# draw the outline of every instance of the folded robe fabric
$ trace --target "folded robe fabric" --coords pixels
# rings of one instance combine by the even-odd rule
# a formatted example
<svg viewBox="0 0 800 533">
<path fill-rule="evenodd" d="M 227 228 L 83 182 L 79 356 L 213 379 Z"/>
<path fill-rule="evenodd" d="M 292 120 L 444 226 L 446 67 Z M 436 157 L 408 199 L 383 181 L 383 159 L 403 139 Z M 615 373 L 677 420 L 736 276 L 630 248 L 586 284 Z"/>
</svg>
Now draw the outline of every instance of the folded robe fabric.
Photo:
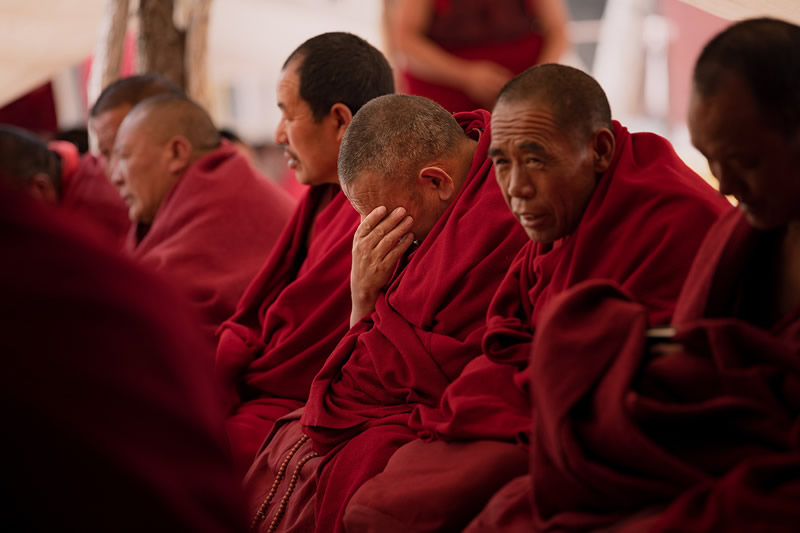
<svg viewBox="0 0 800 533">
<path fill-rule="evenodd" d="M 112 252 L 86 219 L 66 210 L 53 210 L 26 195 L 0 187 L 0 248 L 4 253 L 0 268 L 0 349 L 5 360 L 0 378 L 0 415 L 9 429 L 0 441 L 3 465 L 3 530 L 10 531 L 129 532 L 156 531 L 219 533 L 245 531 L 240 508 L 240 491 L 227 456 L 222 420 L 211 372 L 212 345 L 194 335 L 199 322 L 185 303 L 159 280 L 128 259 Z"/>
<path fill-rule="evenodd" d="M 128 249 L 134 259 L 158 272 L 181 291 L 202 314 L 205 322 L 205 332 L 211 339 L 221 323 L 232 315 L 237 302 L 271 250 L 292 213 L 293 202 L 283 190 L 258 174 L 233 145 L 227 143 L 194 162 L 178 180 L 167 195 L 143 238 L 139 236 L 141 228 L 133 227 L 128 240 Z"/>
<path fill-rule="evenodd" d="M 775 236 L 752 230 L 738 210 L 731 210 L 712 228 L 686 282 L 675 311 L 676 341 L 684 350 L 664 355 L 650 355 L 643 333 L 648 324 L 647 311 L 619 287 L 604 281 L 586 284 L 564 294 L 541 318 L 531 360 L 532 396 L 536 411 L 531 448 L 530 494 L 533 507 L 529 531 L 590 531 L 613 526 L 614 531 L 792 531 L 800 521 L 800 416 L 800 306 L 772 324 L 756 326 L 744 290 L 755 277 L 766 275 L 773 263 Z"/>
<path fill-rule="evenodd" d="M 108 237 L 109 245 L 121 250 L 124 245 L 131 226 L 128 209 L 117 190 L 106 176 L 101 161 L 91 154 L 80 155 L 73 144 L 63 141 L 51 141 L 47 146 L 62 158 L 62 169 L 61 182 L 62 186 L 61 205 L 67 208 L 81 213 L 95 224 Z"/>
<path fill-rule="evenodd" d="M 538 315 L 554 297 L 575 284 L 588 279 L 601 278 L 617 281 L 647 307 L 651 324 L 665 324 L 669 321 L 682 284 L 707 230 L 729 204 L 682 162 L 668 141 L 651 133 L 631 133 L 615 121 L 616 150 L 610 167 L 600 179 L 578 227 L 573 233 L 549 245 L 530 242 L 520 252 L 493 299 L 487 316 L 487 332 L 483 342 L 484 355 L 470 363 L 459 378 L 447 388 L 440 406 L 419 405 L 412 416 L 411 425 L 422 439 L 487 439 L 526 442 L 531 422 L 527 366 Z"/>
<path fill-rule="evenodd" d="M 320 466 L 316 502 L 290 500 L 289 506 L 307 506 L 312 513 L 315 503 L 319 531 L 341 531 L 345 504 L 359 485 L 380 471 L 394 450 L 414 437 L 405 425 L 414 403 L 436 405 L 443 389 L 456 377 L 468 360 L 479 354 L 488 303 L 501 278 L 526 238 L 505 204 L 496 183 L 487 154 L 489 143 L 489 113 L 481 111 L 454 115 L 469 136 L 480 135 L 467 178 L 456 197 L 418 249 L 411 254 L 405 267 L 396 271 L 385 292 L 379 297 L 375 311 L 353 327 L 332 353 L 313 383 L 301 421 L 317 452 L 328 455 L 312 464 Z M 273 474 L 280 467 L 270 464 Z M 250 475 L 253 486 L 260 483 Z"/>
<path fill-rule="evenodd" d="M 349 328 L 350 308 L 350 279 L 352 237 L 361 219 L 337 185 L 323 185 L 310 188 L 259 274 L 255 277 L 237 306 L 235 314 L 221 326 L 215 369 L 222 383 L 227 413 L 227 429 L 234 457 L 241 472 L 246 471 L 275 420 L 303 405 L 307 399 L 312 379 Z"/>
</svg>

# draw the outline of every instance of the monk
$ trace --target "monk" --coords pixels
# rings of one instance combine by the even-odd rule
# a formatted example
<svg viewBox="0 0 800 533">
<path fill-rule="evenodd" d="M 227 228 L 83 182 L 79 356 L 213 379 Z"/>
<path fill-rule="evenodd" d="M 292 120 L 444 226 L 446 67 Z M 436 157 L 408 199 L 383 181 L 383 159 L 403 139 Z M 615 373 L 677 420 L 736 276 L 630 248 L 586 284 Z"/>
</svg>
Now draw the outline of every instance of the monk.
<svg viewBox="0 0 800 533">
<path fill-rule="evenodd" d="M 101 235 L 108 245 L 118 250 L 121 246 L 121 235 L 130 225 L 123 203 L 93 157 L 81 157 L 73 144 L 61 141 L 53 141 L 47 144 L 37 136 L 25 130 L 7 125 L 0 125 L 0 173 L 4 174 L 8 182 L 20 186 L 47 203 L 78 213 L 91 223 L 82 226 L 97 235 Z"/>
<path fill-rule="evenodd" d="M 333 349 L 349 328 L 351 251 L 354 230 L 359 223 L 359 216 L 340 189 L 337 165 L 339 145 L 353 115 L 371 98 L 394 92 L 392 71 L 385 57 L 369 43 L 350 33 L 334 32 L 316 36 L 301 44 L 286 60 L 278 82 L 278 105 L 282 116 L 276 132 L 276 141 L 284 146 L 287 161 L 301 183 L 310 186 L 272 253 L 237 305 L 235 314 L 221 327 L 217 355 L 217 372 L 222 382 L 228 416 L 227 429 L 235 461 L 243 475 L 249 468 L 259 447 L 277 419 L 303 405 L 308 397 L 311 381 Z"/>
<path fill-rule="evenodd" d="M 7 428 L 0 443 L 3 460 L 3 529 L 7 531 L 65 531 L 108 532 L 164 531 L 217 533 L 242 531 L 239 490 L 227 454 L 220 411 L 210 370 L 212 346 L 194 334 L 200 322 L 174 293 L 157 278 L 87 235 L 90 222 L 50 208 L 0 181 L 0 186 L 0 294 L 0 349 L 4 355 L 4 367 L 0 377 L 0 414 Z"/>
<path fill-rule="evenodd" d="M 491 301 L 487 316 L 487 330 L 482 343 L 483 355 L 473 360 L 445 391 L 440 405 L 417 405 L 410 422 L 420 438 L 397 452 L 384 473 L 367 483 L 353 499 L 345 521 L 351 531 L 437 531 L 462 529 L 496 491 L 514 477 L 527 473 L 526 449 L 530 442 L 531 406 L 528 395 L 528 360 L 540 313 L 554 297 L 581 281 L 598 278 L 615 280 L 647 308 L 653 325 L 669 322 L 680 288 L 705 232 L 729 204 L 682 162 L 666 140 L 651 133 L 630 133 L 611 117 L 606 95 L 593 78 L 571 67 L 551 64 L 532 68 L 511 81 L 501 92 L 493 111 L 491 154 L 499 186 L 508 206 L 529 238 Z M 581 337 L 579 328 L 571 328 L 571 334 Z M 562 379 L 572 370 L 561 368 Z"/>
<path fill-rule="evenodd" d="M 111 179 L 128 206 L 130 219 L 135 222 L 126 247 L 133 258 L 161 273 L 175 284 L 202 313 L 208 338 L 212 339 L 218 326 L 232 314 L 236 303 L 279 237 L 291 214 L 293 202 L 281 188 L 259 176 L 234 146 L 221 140 L 217 130 L 207 113 L 195 103 L 179 95 L 163 94 L 144 101 L 133 108 L 120 125 L 114 147 Z"/>
<path fill-rule="evenodd" d="M 676 333 L 647 330 L 653 323 L 647 311 L 622 285 L 608 282 L 587 284 L 562 295 L 542 316 L 531 358 L 531 393 L 536 410 L 531 451 L 531 476 L 518 483 L 518 500 L 526 503 L 517 525 L 524 531 L 570 531 L 607 530 L 626 532 L 795 531 L 800 520 L 800 359 L 800 180 L 796 179 L 800 162 L 800 26 L 772 19 L 755 19 L 736 23 L 710 40 L 695 65 L 688 121 L 693 144 L 706 156 L 723 192 L 735 196 L 739 204 L 724 214 L 708 233 L 679 296 L 672 323 Z M 511 515 L 501 501 L 515 501 L 508 493 L 497 495 L 469 531 L 492 531 L 499 517 Z M 589 352 L 595 361 L 590 365 L 574 364 Z M 569 337 L 575 328 L 581 328 L 582 338 Z M 564 382 L 565 368 L 570 368 L 568 384 Z"/>
<path fill-rule="evenodd" d="M 343 531 L 342 515 L 349 497 L 365 481 L 381 471 L 393 451 L 416 436 L 406 425 L 415 404 L 436 405 L 443 390 L 478 351 L 485 324 L 485 309 L 502 276 L 525 239 L 496 188 L 487 152 L 490 140 L 488 112 L 481 111 L 452 115 L 430 99 L 401 95 L 380 96 L 363 107 L 354 118 L 343 139 L 339 157 L 339 174 L 344 192 L 362 219 L 353 241 L 351 329 L 330 355 L 315 379 L 306 406 L 278 422 L 245 480 L 250 492 L 253 523 L 260 531 L 275 526 L 292 531 Z"/>
</svg>

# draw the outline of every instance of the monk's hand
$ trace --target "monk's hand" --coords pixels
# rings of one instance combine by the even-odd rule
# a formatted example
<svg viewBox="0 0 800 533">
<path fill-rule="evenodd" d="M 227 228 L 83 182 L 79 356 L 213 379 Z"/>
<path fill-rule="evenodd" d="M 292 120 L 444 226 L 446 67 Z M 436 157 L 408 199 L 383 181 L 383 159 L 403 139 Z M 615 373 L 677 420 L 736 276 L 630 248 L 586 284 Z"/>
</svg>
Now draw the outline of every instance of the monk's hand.
<svg viewBox="0 0 800 533">
<path fill-rule="evenodd" d="M 487 109 L 491 109 L 499 92 L 505 84 L 513 78 L 513 72 L 493 61 L 472 61 L 464 71 L 464 82 L 462 86 L 467 95 L 474 101 Z"/>
<path fill-rule="evenodd" d="M 399 260 L 412 244 L 414 237 L 409 231 L 413 223 L 413 219 L 407 215 L 405 208 L 399 207 L 387 214 L 385 206 L 379 206 L 366 216 L 356 230 L 353 243 L 351 277 L 351 296 L 352 300 L 351 327 L 365 315 L 373 311 L 380 292 L 389 280 Z"/>
</svg>

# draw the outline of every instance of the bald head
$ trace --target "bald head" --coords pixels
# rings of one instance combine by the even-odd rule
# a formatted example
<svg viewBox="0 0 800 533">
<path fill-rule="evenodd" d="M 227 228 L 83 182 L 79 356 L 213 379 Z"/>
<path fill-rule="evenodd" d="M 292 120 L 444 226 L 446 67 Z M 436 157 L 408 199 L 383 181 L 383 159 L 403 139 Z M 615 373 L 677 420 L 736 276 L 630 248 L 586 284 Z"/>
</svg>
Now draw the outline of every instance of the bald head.
<svg viewBox="0 0 800 533">
<path fill-rule="evenodd" d="M 364 105 L 354 117 L 341 142 L 338 163 L 338 171 L 343 191 L 355 209 L 365 218 L 377 208 L 384 207 L 387 213 L 404 213 L 408 215 L 408 226 L 404 228 L 418 240 L 424 239 L 454 199 L 465 181 L 472 162 L 476 142 L 466 135 L 453 116 L 438 104 L 425 98 L 405 95 L 386 95 L 374 99 Z"/>
<path fill-rule="evenodd" d="M 163 94 L 145 100 L 133 108 L 120 127 L 120 135 L 125 130 L 126 134 L 138 131 L 147 133 L 153 143 L 160 144 L 165 143 L 175 136 L 182 136 L 191 144 L 192 154 L 192 161 L 219 147 L 221 142 L 221 135 L 208 114 L 202 107 L 184 96 L 171 94 Z"/>
<path fill-rule="evenodd" d="M 183 89 L 160 75 L 151 73 L 131 76 L 116 81 L 104 89 L 92 107 L 89 114 L 89 127 L 97 142 L 97 148 L 107 165 L 113 147 L 120 124 L 130 110 L 144 100 L 162 94 L 184 95 Z"/>
<path fill-rule="evenodd" d="M 365 171 L 389 179 L 400 177 L 412 178 L 423 166 L 453 156 L 461 143 L 468 140 L 460 126 L 450 113 L 431 100 L 420 97 L 396 94 L 378 97 L 365 104 L 354 117 L 342 140 L 338 163 L 338 171 L 341 184 L 345 186 Z"/>
<path fill-rule="evenodd" d="M 101 114 L 123 106 L 131 108 L 144 100 L 160 94 L 170 94 L 183 95 L 184 91 L 176 84 L 160 75 L 153 73 L 136 75 L 120 79 L 110 84 L 103 90 L 90 110 L 89 117 L 96 117 Z"/>
<path fill-rule="evenodd" d="M 196 160 L 220 146 L 221 138 L 210 117 L 200 106 L 184 97 L 173 95 L 161 95 L 144 101 L 133 108 L 120 125 L 111 160 L 111 181 L 118 188 L 123 199 L 129 207 L 130 218 L 137 223 L 152 223 L 165 197 L 172 187 Z"/>
<path fill-rule="evenodd" d="M 559 126 L 574 135 L 579 142 L 583 142 L 594 134 L 600 128 L 612 129 L 611 112 L 607 97 L 597 81 L 587 74 L 572 67 L 556 64 L 545 64 L 530 68 L 514 78 L 504 86 L 497 98 L 495 108 L 505 104 L 531 103 L 548 108 Z"/>
<path fill-rule="evenodd" d="M 28 131 L 11 126 L 3 125 L 0 128 L 0 178 L 7 182 L 29 190 L 46 199 L 55 201 L 61 194 L 61 158 L 49 149 L 44 141 Z"/>
</svg>

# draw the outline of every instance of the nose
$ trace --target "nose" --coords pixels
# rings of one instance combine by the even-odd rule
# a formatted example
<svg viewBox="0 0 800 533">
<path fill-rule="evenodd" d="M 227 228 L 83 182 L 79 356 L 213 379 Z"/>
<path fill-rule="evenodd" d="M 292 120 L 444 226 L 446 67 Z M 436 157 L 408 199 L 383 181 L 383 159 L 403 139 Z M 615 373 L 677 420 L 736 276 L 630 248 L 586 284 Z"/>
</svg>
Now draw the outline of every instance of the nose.
<svg viewBox="0 0 800 533">
<path fill-rule="evenodd" d="M 735 195 L 736 191 L 735 180 L 732 172 L 719 162 L 713 162 L 709 161 L 709 166 L 712 173 L 718 181 L 720 193 L 724 195 Z"/>
<path fill-rule="evenodd" d="M 286 133 L 285 123 L 285 119 L 281 118 L 276 128 L 275 135 L 275 140 L 277 144 L 282 145 L 288 144 L 288 139 Z"/>
<path fill-rule="evenodd" d="M 107 163 L 108 167 L 108 175 L 111 182 L 116 188 L 121 188 L 124 180 L 123 179 L 122 173 L 120 170 L 120 165 L 117 163 L 116 158 L 111 157 L 113 158 Z"/>
<path fill-rule="evenodd" d="M 513 164 L 509 172 L 509 181 L 507 187 L 507 192 L 510 197 L 525 198 L 529 198 L 535 196 L 535 189 L 530 178 L 520 165 Z"/>
</svg>

